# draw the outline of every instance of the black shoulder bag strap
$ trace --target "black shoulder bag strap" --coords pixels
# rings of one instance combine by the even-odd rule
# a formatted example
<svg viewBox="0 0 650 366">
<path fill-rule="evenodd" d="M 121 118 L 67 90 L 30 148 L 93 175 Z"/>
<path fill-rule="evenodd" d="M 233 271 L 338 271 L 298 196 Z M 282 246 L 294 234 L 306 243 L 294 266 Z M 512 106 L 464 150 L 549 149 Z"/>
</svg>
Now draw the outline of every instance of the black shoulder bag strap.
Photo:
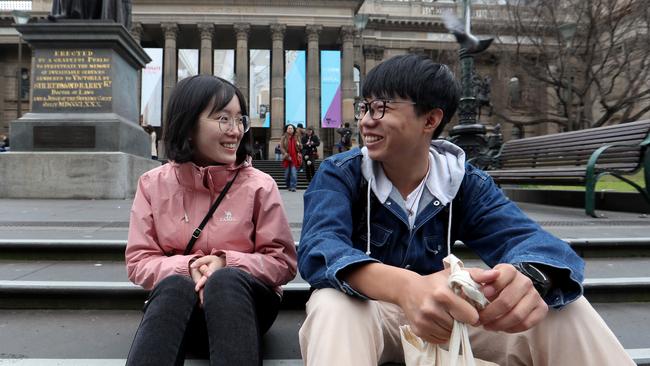
<svg viewBox="0 0 650 366">
<path fill-rule="evenodd" d="M 239 168 L 234 176 L 225 186 L 198 227 L 194 231 L 190 239 L 184 252 L 184 255 L 189 255 L 196 241 L 200 235 L 205 226 L 210 219 L 229 190 L 237 177 L 239 173 Z"/>
</svg>

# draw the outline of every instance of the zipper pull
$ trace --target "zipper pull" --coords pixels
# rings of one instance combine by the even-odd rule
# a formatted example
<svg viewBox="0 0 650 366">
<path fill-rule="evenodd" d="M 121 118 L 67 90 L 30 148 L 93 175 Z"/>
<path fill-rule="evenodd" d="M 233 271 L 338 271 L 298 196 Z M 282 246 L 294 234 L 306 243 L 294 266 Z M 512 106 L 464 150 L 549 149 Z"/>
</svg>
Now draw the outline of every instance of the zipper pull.
<svg viewBox="0 0 650 366">
<path fill-rule="evenodd" d="M 182 220 L 187 223 L 189 223 L 189 220 L 186 212 L 185 211 L 184 216 Z"/>
</svg>

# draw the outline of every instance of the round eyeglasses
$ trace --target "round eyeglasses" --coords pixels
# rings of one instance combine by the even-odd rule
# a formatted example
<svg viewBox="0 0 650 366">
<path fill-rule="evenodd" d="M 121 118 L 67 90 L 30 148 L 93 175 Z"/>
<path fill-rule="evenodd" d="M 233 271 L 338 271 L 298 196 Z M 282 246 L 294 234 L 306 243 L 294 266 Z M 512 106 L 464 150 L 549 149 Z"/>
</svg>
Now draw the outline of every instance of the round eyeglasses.
<svg viewBox="0 0 650 366">
<path fill-rule="evenodd" d="M 397 101 L 386 99 L 377 99 L 369 101 L 358 101 L 355 105 L 355 119 L 360 120 L 365 116 L 367 112 L 370 112 L 370 118 L 374 120 L 378 120 L 384 117 L 387 103 L 400 103 L 407 104 L 416 105 L 417 103 L 410 101 Z"/>
<path fill-rule="evenodd" d="M 236 125 L 238 131 L 242 133 L 248 132 L 250 128 L 250 122 L 249 117 L 244 115 L 242 116 L 232 117 L 225 115 L 218 115 L 215 117 L 209 119 L 216 121 L 218 124 L 220 129 L 222 133 L 230 132 Z"/>
</svg>

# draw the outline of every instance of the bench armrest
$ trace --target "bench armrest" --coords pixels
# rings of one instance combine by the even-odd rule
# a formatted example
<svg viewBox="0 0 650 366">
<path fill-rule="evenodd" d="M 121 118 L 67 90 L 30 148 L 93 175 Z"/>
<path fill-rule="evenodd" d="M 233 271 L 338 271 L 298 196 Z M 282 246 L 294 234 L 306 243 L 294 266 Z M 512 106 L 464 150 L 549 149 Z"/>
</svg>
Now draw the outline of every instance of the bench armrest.
<svg viewBox="0 0 650 366">
<path fill-rule="evenodd" d="M 650 143 L 650 137 L 641 143 L 632 145 L 633 144 L 628 144 L 618 143 L 605 145 L 600 147 L 593 152 L 588 160 L 586 172 L 586 177 L 593 177 L 595 172 L 595 166 L 599 157 L 608 149 L 614 147 L 626 147 L 632 149 L 639 149 L 639 147 L 644 148 Z"/>
</svg>

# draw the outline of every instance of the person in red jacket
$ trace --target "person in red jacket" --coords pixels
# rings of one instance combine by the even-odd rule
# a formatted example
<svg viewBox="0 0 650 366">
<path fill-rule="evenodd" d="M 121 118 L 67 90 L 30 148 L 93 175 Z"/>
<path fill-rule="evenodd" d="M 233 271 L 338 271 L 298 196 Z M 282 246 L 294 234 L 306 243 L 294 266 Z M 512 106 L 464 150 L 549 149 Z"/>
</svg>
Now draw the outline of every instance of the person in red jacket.
<svg viewBox="0 0 650 366">
<path fill-rule="evenodd" d="M 296 128 L 291 124 L 287 124 L 284 129 L 284 133 L 281 139 L 281 149 L 283 156 L 283 160 L 282 164 L 285 171 L 285 176 L 286 188 L 292 192 L 296 192 L 297 180 L 297 171 L 302 164 L 301 151 L 302 146 L 299 137 L 296 132 Z"/>
<path fill-rule="evenodd" d="M 128 355 L 127 365 L 167 365 L 182 364 L 187 351 L 199 356 L 208 356 L 212 365 L 262 365 L 261 337 L 270 327 L 277 315 L 282 293 L 281 286 L 294 278 L 296 271 L 296 250 L 278 189 L 273 178 L 251 166 L 250 126 L 244 97 L 236 87 L 224 79 L 201 74 L 180 81 L 170 96 L 166 117 L 164 140 L 167 156 L 171 162 L 146 173 L 140 178 L 131 213 L 126 255 L 128 277 L 134 283 L 153 290 L 145 306 L 144 315 Z M 228 192 L 202 229 L 198 230 L 211 207 L 224 190 Z M 190 238 L 197 238 L 188 251 Z"/>
</svg>

